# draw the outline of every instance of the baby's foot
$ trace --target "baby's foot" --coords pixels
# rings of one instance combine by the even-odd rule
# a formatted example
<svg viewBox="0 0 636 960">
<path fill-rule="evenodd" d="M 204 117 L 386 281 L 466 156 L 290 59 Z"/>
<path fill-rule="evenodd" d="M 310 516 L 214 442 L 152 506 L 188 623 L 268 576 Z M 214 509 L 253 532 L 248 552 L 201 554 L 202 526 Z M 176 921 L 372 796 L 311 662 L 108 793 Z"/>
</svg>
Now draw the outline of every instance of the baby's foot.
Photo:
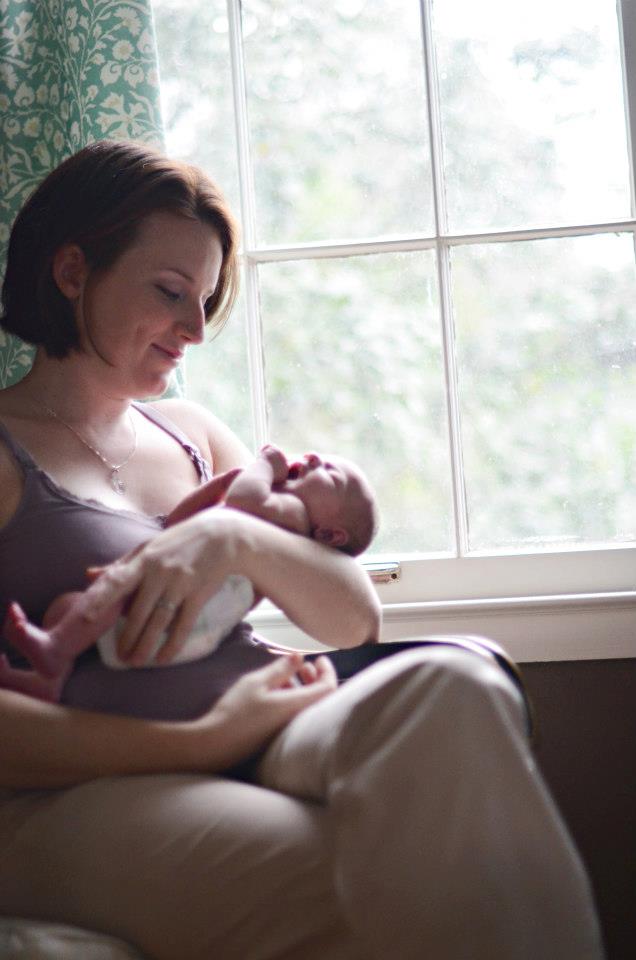
<svg viewBox="0 0 636 960">
<path fill-rule="evenodd" d="M 24 670 L 11 667 L 7 658 L 4 654 L 0 654 L 0 688 L 11 690 L 45 701 L 58 702 L 64 682 L 64 677 L 45 678 L 33 670 Z"/>
<path fill-rule="evenodd" d="M 37 672 L 48 678 L 56 677 L 63 669 L 64 663 L 55 649 L 55 645 L 47 632 L 31 623 L 18 603 L 12 602 L 8 608 L 3 628 L 3 635 L 17 651 L 21 653 L 31 664 Z"/>
</svg>

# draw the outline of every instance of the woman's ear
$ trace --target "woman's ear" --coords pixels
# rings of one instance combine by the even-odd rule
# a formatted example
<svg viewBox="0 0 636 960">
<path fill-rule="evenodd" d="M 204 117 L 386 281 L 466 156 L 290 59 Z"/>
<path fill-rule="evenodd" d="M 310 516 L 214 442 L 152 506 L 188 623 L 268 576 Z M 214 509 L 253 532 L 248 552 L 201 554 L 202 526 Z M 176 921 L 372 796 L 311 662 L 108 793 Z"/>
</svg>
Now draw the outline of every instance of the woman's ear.
<svg viewBox="0 0 636 960">
<path fill-rule="evenodd" d="M 349 534 L 344 528 L 338 527 L 316 527 L 312 532 L 313 539 L 326 545 L 333 547 L 341 547 L 348 543 L 349 539 Z"/>
<path fill-rule="evenodd" d="M 52 275 L 60 291 L 67 299 L 74 301 L 81 295 L 88 275 L 88 268 L 85 256 L 81 248 L 76 244 L 65 244 L 55 252 L 52 265 Z"/>
</svg>

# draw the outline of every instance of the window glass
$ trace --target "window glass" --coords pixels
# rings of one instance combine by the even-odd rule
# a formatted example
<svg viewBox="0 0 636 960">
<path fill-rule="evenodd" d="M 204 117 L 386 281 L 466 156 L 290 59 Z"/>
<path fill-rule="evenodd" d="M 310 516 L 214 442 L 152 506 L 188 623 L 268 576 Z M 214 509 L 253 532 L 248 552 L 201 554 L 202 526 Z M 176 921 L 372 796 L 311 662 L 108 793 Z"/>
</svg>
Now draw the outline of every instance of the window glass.
<svg viewBox="0 0 636 960">
<path fill-rule="evenodd" d="M 243 442 L 254 449 L 256 441 L 253 431 L 249 375 L 249 363 L 245 325 L 245 308 L 244 299 L 241 295 L 226 325 L 220 332 L 208 331 L 204 343 L 188 349 L 186 357 L 185 376 L 188 398 L 203 404 L 239 435 Z"/>
<path fill-rule="evenodd" d="M 256 198 L 258 240 L 269 244 L 432 231 L 432 208 L 419 4 L 410 0 L 333 0 L 327 3 L 308 3 L 303 0 L 246 0 L 241 4 L 251 145 Z"/>
<path fill-rule="evenodd" d="M 634 418 L 636 387 L 636 353 L 634 317 L 636 282 L 632 236 L 600 236 L 455 248 L 452 257 L 453 283 L 470 539 L 472 549 L 520 545 L 636 539 L 636 428 Z"/>
<path fill-rule="evenodd" d="M 284 448 L 300 452 L 310 449 L 338 452 L 359 462 L 368 473 L 381 501 L 382 527 L 374 549 L 441 551 L 451 549 L 450 483 L 437 290 L 434 254 L 427 252 L 265 265 L 260 268 L 267 386 L 272 438 Z"/>
<path fill-rule="evenodd" d="M 492 228 L 515 228 L 562 223 L 604 222 L 630 217 L 629 175 L 616 6 L 615 0 L 536 0 L 520 3 L 509 0 L 434 0 L 434 14 L 445 158 L 446 189 L 450 232 L 474 232 Z"/>
<path fill-rule="evenodd" d="M 153 11 L 159 59 L 161 99 L 166 147 L 168 155 L 193 162 L 204 168 L 219 184 L 235 213 L 239 213 L 239 187 L 228 33 L 227 8 L 225 0 L 153 0 Z"/>
<path fill-rule="evenodd" d="M 636 384 L 634 247 L 631 235 L 586 237 L 450 247 L 451 294 L 459 391 L 460 424 L 470 548 L 477 551 L 625 541 L 636 537 L 634 396 Z M 262 327 L 264 351 L 250 350 L 252 366 L 264 361 L 270 438 L 293 451 L 326 447 L 361 461 L 379 492 L 383 524 L 374 550 L 390 553 L 454 552 L 438 272 L 437 253 L 446 254 L 443 237 L 435 250 L 329 258 L 260 264 L 249 329 Z M 250 153 L 246 159 L 254 181 L 257 243 L 248 265 L 254 270 L 264 245 L 428 235 L 434 228 L 419 0 L 338 0 L 325 4 L 286 0 L 243 0 L 241 5 Z M 629 218 L 630 198 L 615 0 L 486 0 L 433 0 L 433 27 L 441 112 L 443 189 L 451 234 Z M 168 153 L 197 162 L 219 182 L 237 214 L 240 207 L 226 0 L 154 0 Z M 187 357 L 187 391 L 255 446 L 243 300 L 222 334 Z"/>
</svg>

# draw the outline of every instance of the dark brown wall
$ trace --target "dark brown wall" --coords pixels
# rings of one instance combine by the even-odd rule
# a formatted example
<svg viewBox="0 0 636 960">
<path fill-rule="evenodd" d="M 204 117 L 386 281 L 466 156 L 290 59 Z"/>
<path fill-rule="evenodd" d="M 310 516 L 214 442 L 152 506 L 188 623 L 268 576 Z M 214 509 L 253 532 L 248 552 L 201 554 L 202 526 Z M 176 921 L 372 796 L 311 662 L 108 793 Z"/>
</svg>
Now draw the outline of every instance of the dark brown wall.
<svg viewBox="0 0 636 960">
<path fill-rule="evenodd" d="M 539 763 L 573 835 L 589 871 L 597 899 L 609 960 L 633 960 L 636 955 L 636 660 L 603 660 L 522 664 L 521 669 L 536 712 L 537 728 L 536 752 Z"/>
</svg>

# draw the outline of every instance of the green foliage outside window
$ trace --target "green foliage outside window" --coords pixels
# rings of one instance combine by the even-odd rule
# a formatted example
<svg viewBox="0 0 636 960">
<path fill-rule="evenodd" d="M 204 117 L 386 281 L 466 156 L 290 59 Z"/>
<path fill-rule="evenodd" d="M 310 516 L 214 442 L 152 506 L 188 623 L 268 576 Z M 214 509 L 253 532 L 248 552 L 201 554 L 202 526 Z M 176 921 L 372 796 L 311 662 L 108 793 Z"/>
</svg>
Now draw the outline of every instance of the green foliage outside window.
<svg viewBox="0 0 636 960">
<path fill-rule="evenodd" d="M 525 549 L 552 544 L 634 540 L 636 433 L 632 412 L 636 383 L 636 282 L 632 234 L 461 244 L 450 249 L 451 309 L 471 549 Z M 433 236 L 433 194 L 418 1 L 325 3 L 244 0 L 242 21 L 257 245 Z M 323 447 L 357 458 L 369 473 L 381 497 L 383 525 L 376 550 L 411 552 L 453 551 L 451 485 L 436 250 L 260 264 L 259 285 L 270 438 L 288 448 Z M 441 167 L 449 233 L 480 233 L 628 219 L 631 214 L 615 4 L 563 4 L 550 34 L 538 30 L 545 4 L 537 3 L 525 28 L 512 32 L 515 3 L 497 4 L 507 35 L 471 36 L 471 7 L 456 0 L 432 5 L 442 137 Z M 237 210 L 239 194 L 225 2 L 154 0 L 168 149 L 200 163 L 219 180 Z M 188 362 L 189 389 L 253 444 L 242 305 L 226 330 Z"/>
</svg>

